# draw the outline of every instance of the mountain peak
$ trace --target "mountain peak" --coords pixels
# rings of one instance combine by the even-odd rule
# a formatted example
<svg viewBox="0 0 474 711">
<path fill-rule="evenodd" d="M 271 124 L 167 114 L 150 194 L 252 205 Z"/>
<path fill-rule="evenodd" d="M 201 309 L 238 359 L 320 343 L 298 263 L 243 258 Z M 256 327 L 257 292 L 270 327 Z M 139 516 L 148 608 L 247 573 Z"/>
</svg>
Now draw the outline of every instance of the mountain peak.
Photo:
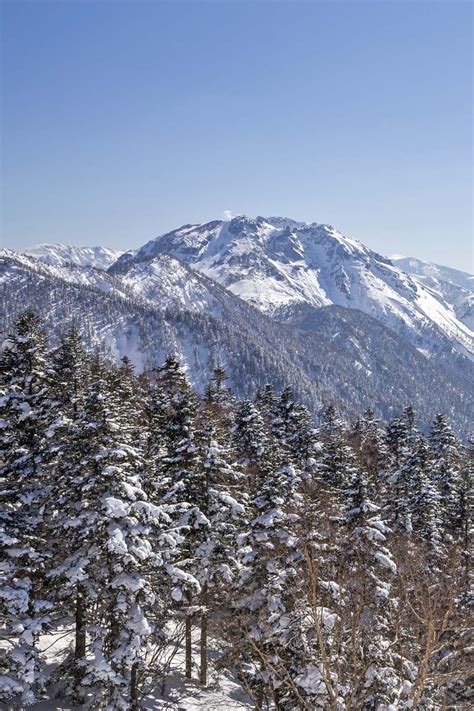
<svg viewBox="0 0 474 711">
<path fill-rule="evenodd" d="M 122 253 L 99 247 L 76 247 L 65 245 L 39 245 L 26 253 L 47 264 L 60 267 L 70 264 L 107 269 L 110 275 L 120 277 L 134 291 L 132 280 L 147 279 L 147 298 L 166 270 L 161 263 L 140 269 L 140 263 L 149 264 L 167 255 L 181 264 L 212 280 L 273 318 L 297 305 L 307 305 L 314 308 L 333 305 L 364 311 L 404 337 L 426 354 L 453 347 L 461 353 L 473 357 L 474 337 L 471 329 L 474 297 L 471 277 L 459 273 L 416 260 L 390 260 L 376 253 L 357 240 L 344 235 L 331 225 L 305 222 L 286 217 L 237 215 L 228 220 L 219 219 L 199 224 L 187 223 L 148 242 L 135 252 Z M 172 282 L 174 291 L 179 290 L 179 284 Z"/>
<path fill-rule="evenodd" d="M 216 220 L 200 224 L 187 224 L 155 238 L 139 249 L 133 258 L 123 256 L 111 270 L 128 268 L 126 263 L 152 259 L 161 254 L 168 254 L 218 283 L 270 316 L 277 316 L 281 310 L 301 303 L 316 307 L 335 305 L 364 311 L 410 340 L 418 348 L 428 353 L 432 347 L 433 332 L 437 331 L 445 344 L 450 343 L 464 355 L 474 353 L 474 340 L 472 332 L 456 315 L 447 299 L 415 277 L 355 239 L 344 235 L 331 225 L 305 222 L 286 217 L 237 215 L 228 220 Z"/>
</svg>

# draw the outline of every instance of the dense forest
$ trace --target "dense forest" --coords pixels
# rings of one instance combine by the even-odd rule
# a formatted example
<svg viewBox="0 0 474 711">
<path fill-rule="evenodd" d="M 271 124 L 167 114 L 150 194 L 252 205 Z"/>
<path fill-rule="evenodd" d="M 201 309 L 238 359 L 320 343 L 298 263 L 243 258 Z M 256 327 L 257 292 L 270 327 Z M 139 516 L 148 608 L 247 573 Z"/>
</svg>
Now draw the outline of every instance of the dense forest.
<svg viewBox="0 0 474 711">
<path fill-rule="evenodd" d="M 257 391 L 253 399 L 237 400 L 227 386 L 225 369 L 218 363 L 203 396 L 195 393 L 176 357 L 171 354 L 160 368 L 137 375 L 127 358 L 118 366 L 86 349 L 74 327 L 52 348 L 36 314 L 24 312 L 4 345 L 1 358 L 0 601 L 0 698 L 8 709 L 24 709 L 53 689 L 57 696 L 83 708 L 137 711 L 156 687 L 180 707 L 169 681 L 169 661 L 183 648 L 183 676 L 206 688 L 210 674 L 224 670 L 233 673 L 254 707 L 262 711 L 449 709 L 473 708 L 469 583 L 472 447 L 456 437 L 443 413 L 434 415 L 430 433 L 421 433 L 411 407 L 383 425 L 369 408 L 350 424 L 339 417 L 336 403 L 329 403 L 317 424 L 288 388 L 277 394 L 270 384 Z M 41 638 L 59 628 L 69 637 L 62 662 L 48 675 Z"/>
</svg>

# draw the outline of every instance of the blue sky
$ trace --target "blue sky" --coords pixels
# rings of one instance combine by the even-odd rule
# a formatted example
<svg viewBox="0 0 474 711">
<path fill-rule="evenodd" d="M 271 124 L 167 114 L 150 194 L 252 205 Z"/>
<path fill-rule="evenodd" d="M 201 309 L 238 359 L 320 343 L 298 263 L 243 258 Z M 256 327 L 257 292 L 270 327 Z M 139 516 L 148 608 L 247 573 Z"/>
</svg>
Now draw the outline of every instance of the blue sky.
<svg viewBox="0 0 474 711">
<path fill-rule="evenodd" d="M 38 242 L 57 241 L 131 249 L 160 233 L 184 223 L 220 218 L 225 210 L 252 215 L 283 215 L 331 224 L 386 255 L 394 252 L 421 257 L 467 270 L 472 269 L 472 96 L 471 92 L 472 8 L 469 2 L 419 2 L 411 0 L 368 2 L 286 2 L 230 0 L 217 2 L 84 0 L 55 2 L 4 0 L 2 7 L 2 239 L 4 246 L 20 249 Z"/>
</svg>

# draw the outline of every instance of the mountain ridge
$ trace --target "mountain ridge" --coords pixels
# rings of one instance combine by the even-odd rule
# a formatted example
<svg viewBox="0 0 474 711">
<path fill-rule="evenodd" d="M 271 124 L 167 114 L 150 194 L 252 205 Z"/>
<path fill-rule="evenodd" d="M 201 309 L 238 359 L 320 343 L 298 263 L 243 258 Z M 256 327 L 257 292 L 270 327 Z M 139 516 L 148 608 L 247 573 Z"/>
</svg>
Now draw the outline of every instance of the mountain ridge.
<svg viewBox="0 0 474 711">
<path fill-rule="evenodd" d="M 345 236 L 329 225 L 309 224 L 285 218 L 271 218 L 238 216 L 229 221 L 217 220 L 199 225 L 188 224 L 150 240 L 132 255 L 122 256 L 109 269 L 114 272 L 164 253 L 173 256 L 226 287 L 234 294 L 248 301 L 265 313 L 271 314 L 293 303 L 306 303 L 318 307 L 332 304 L 362 310 L 408 338 L 417 347 L 429 352 L 435 340 L 438 348 L 443 337 L 460 353 L 474 360 L 474 335 L 469 327 L 457 318 L 453 308 L 431 288 L 393 264 L 391 260 L 366 247 L 361 242 Z M 433 328 L 439 331 L 439 339 L 434 338 Z"/>
</svg>

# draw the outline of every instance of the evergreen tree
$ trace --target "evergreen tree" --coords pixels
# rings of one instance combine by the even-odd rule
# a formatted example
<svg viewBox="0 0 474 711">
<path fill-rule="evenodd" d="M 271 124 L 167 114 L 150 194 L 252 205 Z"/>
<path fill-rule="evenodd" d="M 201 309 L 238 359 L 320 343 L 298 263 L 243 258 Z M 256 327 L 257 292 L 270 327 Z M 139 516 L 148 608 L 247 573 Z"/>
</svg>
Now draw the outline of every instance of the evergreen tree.
<svg viewBox="0 0 474 711">
<path fill-rule="evenodd" d="M 466 455 L 461 470 L 460 486 L 459 509 L 459 537 L 462 554 L 464 570 L 464 587 L 466 597 L 469 597 L 470 586 L 471 582 L 470 577 L 472 566 L 471 562 L 472 558 L 472 534 L 473 530 L 472 525 L 473 495 L 474 465 L 474 442 L 471 438 L 468 444 Z M 471 590 L 471 598 L 473 597 Z"/>
<path fill-rule="evenodd" d="M 295 562 L 298 556 L 293 529 L 296 523 L 297 494 L 298 476 L 293 466 L 289 465 L 270 472 L 264 479 L 257 494 L 251 503 L 249 529 L 240 536 L 243 568 L 237 588 L 236 606 L 241 634 L 242 655 L 252 660 L 254 671 L 247 681 L 262 694 L 266 694 L 268 698 L 278 698 L 278 676 L 270 672 L 264 660 L 279 655 L 285 656 L 285 647 L 289 642 L 289 617 L 291 613 L 288 592 L 296 576 Z"/>
<path fill-rule="evenodd" d="M 428 459 L 429 455 L 425 440 L 420 436 L 415 440 L 413 460 L 413 484 L 415 503 L 415 508 L 413 516 L 414 522 L 414 529 L 426 540 L 430 543 L 435 552 L 439 551 L 441 540 L 441 534 L 442 520 L 439 491 L 431 470 Z"/>
<path fill-rule="evenodd" d="M 61 339 L 59 345 L 51 354 L 51 366 L 50 389 L 60 415 L 75 416 L 80 408 L 80 403 L 89 375 L 89 358 L 84 348 L 80 334 L 74 324 L 64 335 Z"/>
<path fill-rule="evenodd" d="M 48 457 L 48 449 L 45 443 L 50 406 L 47 390 L 46 338 L 34 313 L 26 312 L 19 317 L 15 332 L 5 343 L 0 364 L 2 397 L 1 402 L 1 417 L 3 444 L 0 456 L 2 471 L 0 498 L 0 544 L 1 548 L 0 587 L 1 617 L 13 645 L 6 658 L 6 675 L 0 679 L 0 695 L 5 700 L 15 697 L 18 709 L 33 703 L 42 686 L 42 677 L 39 664 L 38 639 L 49 620 L 49 611 L 51 607 L 45 587 L 44 571 L 49 552 L 43 529 L 48 491 L 44 470 Z"/>
<path fill-rule="evenodd" d="M 52 554 L 48 569 L 48 576 L 53 582 L 55 605 L 62 615 L 70 615 L 74 616 L 75 631 L 74 654 L 74 675 L 75 693 L 81 701 L 83 697 L 77 690 L 81 683 L 85 666 L 86 648 L 86 613 L 84 597 L 80 582 L 76 581 L 75 594 L 68 584 L 65 589 L 52 572 L 61 562 L 64 556 L 64 539 L 58 532 L 61 527 L 60 520 L 65 508 L 77 506 L 77 498 L 80 494 L 76 487 L 77 479 L 81 464 L 83 449 L 82 435 L 80 428 L 84 413 L 84 397 L 90 375 L 90 362 L 84 349 L 77 329 L 73 326 L 61 339 L 59 346 L 53 351 L 51 359 L 50 389 L 53 399 L 52 417 L 54 422 L 49 431 L 49 444 L 55 455 L 48 463 L 48 477 L 50 484 L 50 503 L 46 525 L 49 539 L 52 543 Z"/>
<path fill-rule="evenodd" d="M 235 400 L 230 389 L 225 384 L 228 378 L 225 368 L 219 363 L 213 370 L 213 374 L 209 382 L 204 395 L 204 402 L 207 419 L 211 420 L 218 433 L 220 439 L 228 439 L 234 422 L 234 412 Z"/>
<path fill-rule="evenodd" d="M 109 380 L 95 377 L 84 398 L 84 410 L 79 422 L 81 458 L 73 477 L 69 479 L 70 492 L 62 505 L 58 523 L 65 539 L 64 558 L 52 573 L 63 585 L 63 597 L 69 593 L 76 601 L 78 582 L 85 609 L 95 608 L 94 617 L 86 626 L 90 641 L 90 654 L 86 659 L 82 684 L 89 692 L 88 704 L 95 708 L 136 708 L 138 703 L 137 670 L 143 662 L 143 651 L 153 630 L 145 610 L 155 601 L 151 581 L 158 571 L 174 574 L 172 562 L 180 537 L 174 532 L 167 511 L 148 502 L 140 477 L 143 466 L 140 453 L 133 445 L 134 424 L 129 418 L 128 386 L 123 372 L 118 378 L 116 371 Z"/>
<path fill-rule="evenodd" d="M 408 452 L 397 470 L 389 476 L 387 488 L 389 495 L 387 502 L 387 506 L 394 526 L 410 534 L 413 529 L 413 518 L 417 516 L 416 488 L 418 483 L 424 475 L 423 469 L 425 465 L 424 457 L 420 455 L 420 451 L 418 447 Z"/>
<path fill-rule="evenodd" d="M 280 463 L 281 457 L 281 452 L 274 442 L 271 436 L 266 433 L 264 420 L 252 400 L 244 400 L 239 403 L 235 416 L 235 422 L 232 432 L 231 442 L 238 461 L 244 468 L 246 479 L 246 490 L 251 496 L 255 494 L 261 483 L 262 478 Z"/>
<path fill-rule="evenodd" d="M 352 481 L 355 468 L 355 460 L 353 452 L 348 443 L 342 422 L 337 415 L 334 406 L 329 406 L 323 414 L 323 420 L 318 435 L 321 442 L 321 450 L 319 454 L 316 469 L 317 476 L 326 483 L 336 488 L 343 488 L 347 483 Z"/>
<path fill-rule="evenodd" d="M 245 498 L 242 494 L 242 475 L 236 465 L 229 460 L 230 452 L 217 442 L 215 430 L 211 424 L 206 427 L 200 448 L 202 471 L 199 510 L 205 522 L 195 533 L 198 544 L 189 563 L 189 570 L 201 585 L 201 659 L 200 680 L 203 685 L 207 685 L 207 633 L 209 612 L 222 607 L 221 603 L 223 590 L 235 579 L 240 568 L 237 553 L 237 538 L 244 525 L 245 519 Z"/>
<path fill-rule="evenodd" d="M 142 383 L 143 392 L 143 420 L 141 430 L 141 439 L 144 459 L 146 463 L 146 476 L 143 482 L 151 501 L 159 502 L 163 492 L 162 480 L 163 474 L 163 462 L 169 455 L 169 446 L 173 438 L 169 428 L 169 420 L 171 409 L 170 397 L 155 377 Z"/>
<path fill-rule="evenodd" d="M 258 466 L 265 454 L 268 440 L 265 431 L 264 422 L 255 405 L 251 400 L 244 400 L 239 403 L 236 411 L 235 420 L 235 424 L 232 431 L 232 439 L 236 450 L 243 465 L 254 467 Z"/>
<path fill-rule="evenodd" d="M 218 404 L 223 406 L 227 405 L 232 398 L 231 391 L 225 384 L 229 377 L 225 369 L 221 363 L 219 363 L 214 367 L 212 376 L 206 389 L 205 396 L 206 401 Z"/>
<path fill-rule="evenodd" d="M 459 463 L 460 455 L 460 444 L 448 424 L 446 419 L 441 413 L 435 417 L 429 440 L 431 476 L 436 483 L 439 492 L 444 526 L 452 532 L 459 528 L 461 512 L 461 476 Z"/>
<path fill-rule="evenodd" d="M 346 612 L 350 619 L 348 640 L 343 640 L 342 654 L 352 655 L 352 660 L 348 665 L 352 675 L 350 696 L 354 707 L 374 710 L 388 708 L 395 702 L 402 682 L 396 669 L 396 659 L 389 653 L 392 641 L 390 636 L 391 618 L 396 611 L 396 606 L 390 596 L 392 580 L 397 571 L 387 540 L 390 530 L 382 517 L 380 507 L 372 501 L 366 472 L 359 467 L 346 487 L 344 524 L 349 528 L 350 536 L 347 542 L 348 568 L 346 575 Z"/>
<path fill-rule="evenodd" d="M 382 430 L 379 423 L 376 419 L 372 409 L 368 408 L 356 422 L 351 433 L 352 437 L 353 445 L 356 451 L 359 465 L 364 468 L 367 473 L 369 482 L 380 491 L 383 481 L 382 472 L 386 465 L 387 451 Z"/>
<path fill-rule="evenodd" d="M 286 459 L 290 460 L 299 470 L 303 477 L 308 477 L 315 464 L 314 454 L 315 432 L 308 410 L 303 406 L 295 403 L 291 388 L 287 387 L 283 391 L 277 404 L 276 415 L 272 423 L 273 433 Z"/>
<path fill-rule="evenodd" d="M 255 396 L 255 403 L 257 408 L 268 425 L 277 416 L 278 404 L 278 398 L 275 393 L 273 386 L 267 382 L 263 387 L 258 389 Z"/>
<path fill-rule="evenodd" d="M 386 433 L 386 443 L 391 462 L 392 469 L 398 469 L 409 450 L 412 442 L 417 433 L 414 426 L 414 413 L 412 407 L 405 409 L 401 416 L 395 418 L 387 424 Z"/>
<path fill-rule="evenodd" d="M 164 424 L 164 432 L 166 452 L 161 461 L 161 471 L 158 493 L 164 503 L 175 506 L 178 516 L 175 524 L 185 527 L 184 538 L 180 551 L 184 565 L 190 569 L 189 562 L 194 560 L 195 552 L 201 540 L 201 530 L 207 526 L 207 520 L 201 510 L 204 493 L 204 479 L 201 455 L 197 438 L 198 401 L 177 361 L 169 356 L 160 371 L 161 375 L 159 382 L 163 385 L 166 414 L 166 420 Z M 185 578 L 172 592 L 172 597 L 185 616 L 185 668 L 187 679 L 192 677 L 192 631 L 194 611 L 193 595 L 197 589 L 189 572 L 189 579 Z"/>
</svg>

